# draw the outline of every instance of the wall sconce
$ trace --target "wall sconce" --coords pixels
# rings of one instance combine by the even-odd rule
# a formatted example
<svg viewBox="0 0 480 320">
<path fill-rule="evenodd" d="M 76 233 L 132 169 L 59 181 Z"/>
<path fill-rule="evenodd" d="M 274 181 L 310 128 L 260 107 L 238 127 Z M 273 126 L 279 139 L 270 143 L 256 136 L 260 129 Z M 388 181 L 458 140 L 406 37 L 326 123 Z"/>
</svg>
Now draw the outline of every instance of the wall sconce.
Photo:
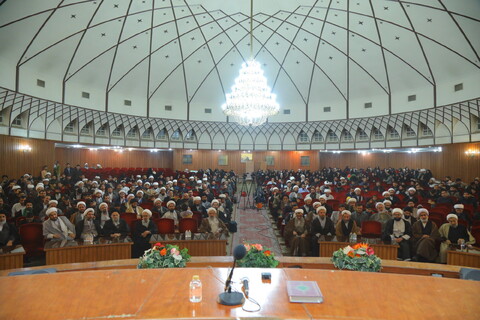
<svg viewBox="0 0 480 320">
<path fill-rule="evenodd" d="M 476 156 L 480 155 L 480 151 L 476 150 L 468 150 L 464 152 L 466 153 L 465 154 L 471 158 L 475 157 Z"/>
<path fill-rule="evenodd" d="M 28 145 L 22 145 L 19 147 L 19 151 L 20 150 L 24 152 L 31 152 L 32 148 Z"/>
</svg>

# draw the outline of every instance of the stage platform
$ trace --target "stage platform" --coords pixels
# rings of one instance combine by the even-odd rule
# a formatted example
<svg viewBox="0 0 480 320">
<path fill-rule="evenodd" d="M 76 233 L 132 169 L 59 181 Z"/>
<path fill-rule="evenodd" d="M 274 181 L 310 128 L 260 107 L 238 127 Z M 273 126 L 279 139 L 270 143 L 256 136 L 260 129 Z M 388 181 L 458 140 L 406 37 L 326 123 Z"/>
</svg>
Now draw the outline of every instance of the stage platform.
<svg viewBox="0 0 480 320">
<path fill-rule="evenodd" d="M 480 308 L 478 301 L 480 290 L 480 282 L 452 279 L 407 275 L 325 270 L 277 268 L 268 270 L 241 268 L 236 269 L 233 278 L 235 290 L 241 291 L 240 279 L 248 276 L 250 283 L 250 296 L 261 304 L 261 311 L 249 312 L 239 307 L 227 307 L 217 303 L 217 295 L 222 292 L 228 268 L 203 268 L 123 270 L 101 270 L 86 272 L 69 272 L 9 277 L 0 277 L 0 300 L 2 304 L 0 319 L 39 319 L 46 320 L 69 319 L 105 319 L 110 318 L 133 319 L 170 319 L 174 318 L 189 319 L 229 319 L 263 317 L 273 319 L 405 319 L 459 319 L 463 320 L 478 319 Z M 290 303 L 287 295 L 286 280 L 301 280 L 316 281 L 324 294 L 324 304 Z M 199 303 L 190 303 L 188 299 L 189 283 L 193 275 L 199 275 L 203 285 L 203 300 Z M 260 274 L 265 271 L 271 272 L 271 282 L 263 282 Z M 244 307 L 252 311 L 256 306 L 249 302 Z"/>
</svg>

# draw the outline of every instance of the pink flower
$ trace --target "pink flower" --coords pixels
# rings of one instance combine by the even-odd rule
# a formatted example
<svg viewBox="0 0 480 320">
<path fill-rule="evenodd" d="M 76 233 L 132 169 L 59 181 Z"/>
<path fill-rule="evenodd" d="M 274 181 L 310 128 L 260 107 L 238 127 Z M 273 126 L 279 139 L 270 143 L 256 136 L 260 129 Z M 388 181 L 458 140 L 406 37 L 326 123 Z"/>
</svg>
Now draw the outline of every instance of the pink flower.
<svg viewBox="0 0 480 320">
<path fill-rule="evenodd" d="M 244 244 L 245 247 L 247 251 L 250 251 L 251 247 L 250 245 L 246 243 L 247 244 Z"/>
<path fill-rule="evenodd" d="M 179 253 L 177 249 L 176 248 L 172 248 L 170 252 L 172 256 L 173 255 L 178 255 Z"/>
<path fill-rule="evenodd" d="M 260 244 L 254 244 L 255 248 L 259 251 L 262 251 L 263 249 L 262 245 Z"/>
<path fill-rule="evenodd" d="M 369 256 L 374 254 L 374 252 L 373 248 L 370 247 L 366 249 L 368 250 L 366 252 L 368 256 L 369 254 Z"/>
</svg>

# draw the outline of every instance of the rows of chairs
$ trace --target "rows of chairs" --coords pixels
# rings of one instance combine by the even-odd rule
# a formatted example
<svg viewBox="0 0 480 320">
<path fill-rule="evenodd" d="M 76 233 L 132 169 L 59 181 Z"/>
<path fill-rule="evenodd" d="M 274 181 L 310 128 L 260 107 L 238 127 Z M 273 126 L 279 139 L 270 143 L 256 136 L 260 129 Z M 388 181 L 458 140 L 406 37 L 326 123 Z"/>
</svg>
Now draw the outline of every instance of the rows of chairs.
<svg viewBox="0 0 480 320">
<path fill-rule="evenodd" d="M 125 168 L 115 168 L 107 167 L 105 168 L 95 169 L 97 168 L 82 169 L 82 173 L 89 179 L 93 179 L 95 176 L 99 176 L 102 179 L 106 179 L 109 175 L 117 177 L 123 175 L 128 176 L 135 175 L 133 176 L 140 175 L 146 175 L 150 168 L 133 168 L 134 167 L 129 168 L 123 167 Z M 154 171 L 158 173 L 162 171 L 164 176 L 172 176 L 175 172 L 170 168 L 151 168 L 153 172 Z"/>
<path fill-rule="evenodd" d="M 45 240 L 43 234 L 43 223 L 28 223 L 26 224 L 19 225 L 18 230 L 22 245 L 26 253 L 26 257 L 40 257 L 45 254 L 44 250 Z M 189 229 L 192 233 L 198 232 L 202 217 L 200 213 L 195 213 L 192 218 L 184 218 L 179 221 L 178 232 L 183 233 Z M 159 234 L 171 234 L 175 233 L 174 219 L 159 218 L 161 219 L 154 219 L 158 229 Z M 126 220 L 131 232 L 133 232 L 136 221 L 139 220 L 135 214 L 122 214 L 122 218 Z"/>
<path fill-rule="evenodd" d="M 194 213 L 192 218 L 183 218 L 179 220 L 179 224 L 178 228 L 180 233 L 184 233 L 185 231 L 189 230 L 193 233 L 197 233 L 202 219 L 201 213 Z M 152 219 L 155 223 L 157 227 L 159 234 L 171 234 L 175 233 L 174 219 L 163 218 L 158 219 Z M 134 229 L 136 222 L 140 220 L 137 218 L 136 214 L 128 213 L 122 213 L 121 218 L 125 220 L 129 226 L 131 232 L 132 234 Z"/>
</svg>

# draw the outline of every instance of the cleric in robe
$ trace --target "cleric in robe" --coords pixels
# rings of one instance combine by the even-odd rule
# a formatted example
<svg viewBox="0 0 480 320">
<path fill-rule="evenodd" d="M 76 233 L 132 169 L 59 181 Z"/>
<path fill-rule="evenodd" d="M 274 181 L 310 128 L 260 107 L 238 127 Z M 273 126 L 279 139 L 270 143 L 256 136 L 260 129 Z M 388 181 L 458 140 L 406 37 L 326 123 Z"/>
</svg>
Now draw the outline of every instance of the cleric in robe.
<svg viewBox="0 0 480 320">
<path fill-rule="evenodd" d="M 199 232 L 203 233 L 207 233 L 212 235 L 215 236 L 219 236 L 220 234 L 224 234 L 228 236 L 228 229 L 224 222 L 219 219 L 217 209 L 211 207 L 207 210 L 208 218 L 203 219 L 199 228 Z"/>
<path fill-rule="evenodd" d="M 133 241 L 134 243 L 132 247 L 132 258 L 137 258 L 143 255 L 144 251 L 151 248 L 150 239 L 153 234 L 157 234 L 158 230 L 156 224 L 150 219 L 152 215 L 151 211 L 147 209 L 144 209 L 141 215 L 143 219 L 136 221 L 133 232 Z"/>
<path fill-rule="evenodd" d="M 310 227 L 303 215 L 304 213 L 303 209 L 295 209 L 295 218 L 290 220 L 287 224 L 284 231 L 285 233 L 285 240 L 290 244 L 291 254 L 293 256 L 306 256 L 308 251 L 308 242 L 307 237 Z"/>
<path fill-rule="evenodd" d="M 342 214 L 341 220 L 337 222 L 335 233 L 338 241 L 342 242 L 349 241 L 349 236 L 353 233 L 357 235 L 360 235 L 360 229 L 356 224 L 356 222 L 351 219 L 351 212 L 348 210 L 343 210 L 341 214 Z"/>
<path fill-rule="evenodd" d="M 103 228 L 103 232 L 104 236 L 109 236 L 113 238 L 123 237 L 127 236 L 128 232 L 129 232 L 129 228 L 125 220 L 120 218 L 118 211 L 113 211 L 111 215 L 111 219 L 106 221 Z"/>
<path fill-rule="evenodd" d="M 99 221 L 95 219 L 95 213 L 93 208 L 87 208 L 84 213 L 84 219 L 76 224 L 75 227 L 77 238 L 80 239 L 80 238 L 84 240 L 89 238 L 91 236 L 94 238 L 99 236 L 102 232 L 101 226 Z"/>
<path fill-rule="evenodd" d="M 311 236 L 311 240 L 312 256 L 319 257 L 319 244 L 318 242 L 321 236 L 335 236 L 335 227 L 333 223 L 330 218 L 326 216 L 327 211 L 325 207 L 320 206 L 316 208 L 317 215 L 313 220 L 311 224 L 311 230 L 310 232 Z"/>
<path fill-rule="evenodd" d="M 57 216 L 57 207 L 50 207 L 46 212 L 46 216 L 49 218 L 43 222 L 43 234 L 46 239 L 71 240 L 75 239 L 75 228 L 73 224 L 64 216 Z"/>
<path fill-rule="evenodd" d="M 410 239 L 412 235 L 411 227 L 410 223 L 402 218 L 403 210 L 399 208 L 392 209 L 393 219 L 389 220 L 386 224 L 384 232 L 382 237 L 384 241 L 391 242 L 399 246 L 398 250 L 397 259 L 400 260 L 411 261 L 410 243 Z"/>
<path fill-rule="evenodd" d="M 465 226 L 458 224 L 458 216 L 455 214 L 448 214 L 447 219 L 448 223 L 443 224 L 439 229 L 439 233 L 442 241 L 440 248 L 440 263 L 447 263 L 447 252 L 451 246 L 459 245 L 463 242 L 466 245 L 471 245 L 475 243 L 475 239 Z"/>
<path fill-rule="evenodd" d="M 15 244 L 19 243 L 19 239 L 17 231 L 13 224 L 9 224 L 6 219 L 6 213 L 4 212 L 0 212 L 0 247 L 7 246 L 11 246 Z"/>
<path fill-rule="evenodd" d="M 429 214 L 428 209 L 422 208 L 417 211 L 419 216 L 419 220 L 413 224 L 412 229 L 413 240 L 415 255 L 413 260 L 417 261 L 426 262 L 433 262 L 437 259 L 438 253 L 436 247 L 436 241 L 440 241 L 440 236 L 436 224 L 428 219 Z"/>
</svg>

